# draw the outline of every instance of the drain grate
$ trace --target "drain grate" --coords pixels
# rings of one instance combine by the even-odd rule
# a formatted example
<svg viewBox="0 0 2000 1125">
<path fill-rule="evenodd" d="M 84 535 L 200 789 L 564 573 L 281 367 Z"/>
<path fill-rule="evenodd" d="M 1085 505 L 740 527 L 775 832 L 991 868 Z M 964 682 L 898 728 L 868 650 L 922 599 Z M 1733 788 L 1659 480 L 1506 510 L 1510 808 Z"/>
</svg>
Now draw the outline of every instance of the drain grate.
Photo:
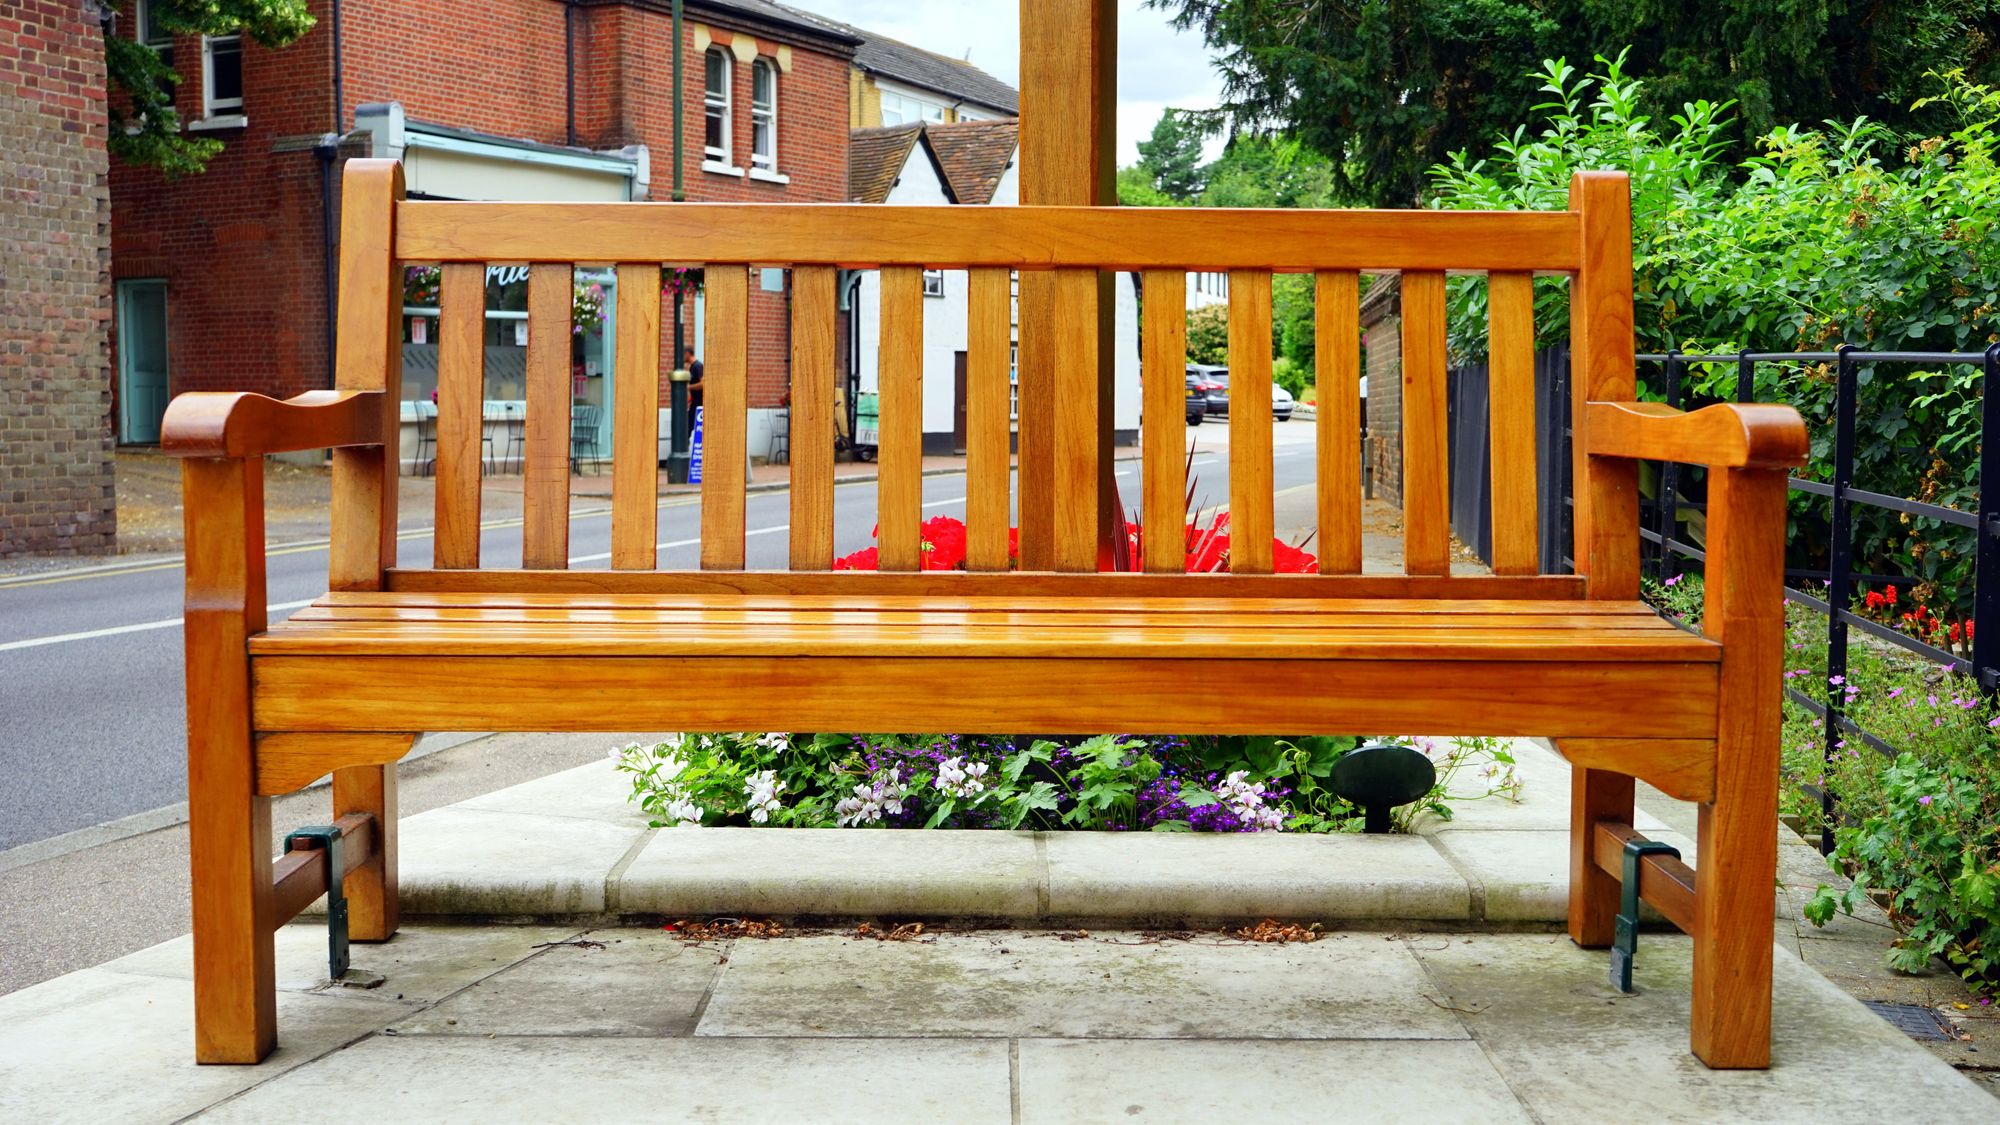
<svg viewBox="0 0 2000 1125">
<path fill-rule="evenodd" d="M 1950 1041 L 1955 1038 L 1939 1014 L 1928 1006 L 1877 1001 L 1863 1001 L 1864 1005 L 1913 1039 Z"/>
</svg>

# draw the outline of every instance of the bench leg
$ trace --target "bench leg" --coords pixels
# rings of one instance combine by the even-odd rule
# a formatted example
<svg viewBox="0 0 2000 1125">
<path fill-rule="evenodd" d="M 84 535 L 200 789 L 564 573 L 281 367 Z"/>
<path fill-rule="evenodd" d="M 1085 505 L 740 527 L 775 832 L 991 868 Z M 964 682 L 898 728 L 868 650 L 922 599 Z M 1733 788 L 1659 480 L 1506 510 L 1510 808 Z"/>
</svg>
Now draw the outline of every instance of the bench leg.
<svg viewBox="0 0 2000 1125">
<path fill-rule="evenodd" d="M 1784 657 L 1783 538 L 1787 484 L 1784 470 L 1715 471 L 1709 482 L 1708 579 L 1705 588 L 1704 632 L 1724 645 L 1719 672 L 1715 800 L 1700 807 L 1696 877 L 1691 1048 L 1711 1068 L 1763 1068 L 1769 1066 L 1783 661 Z"/>
<path fill-rule="evenodd" d="M 333 817 L 362 812 L 375 818 L 376 831 L 372 858 L 346 875 L 343 888 L 349 905 L 349 933 L 352 941 L 383 942 L 394 936 L 399 924 L 396 849 L 397 830 L 396 763 L 381 765 L 360 765 L 335 769 L 332 774 Z"/>
<path fill-rule="evenodd" d="M 1595 862 L 1593 850 L 1595 823 L 1604 820 L 1632 823 L 1635 787 L 1633 777 L 1606 770 L 1578 766 L 1572 769 L 1572 811 L 1570 833 L 1568 932 L 1575 944 L 1588 948 L 1606 948 L 1613 944 L 1621 889 L 1619 879 L 1602 870 Z"/>
<path fill-rule="evenodd" d="M 189 849 L 191 865 L 196 1057 L 200 1063 L 256 1063 L 269 1054 L 277 1042 L 270 801 L 256 792 L 246 640 L 265 625 L 261 461 L 189 459 L 182 464 L 186 533 L 187 605 L 184 632 L 187 694 Z"/>
</svg>

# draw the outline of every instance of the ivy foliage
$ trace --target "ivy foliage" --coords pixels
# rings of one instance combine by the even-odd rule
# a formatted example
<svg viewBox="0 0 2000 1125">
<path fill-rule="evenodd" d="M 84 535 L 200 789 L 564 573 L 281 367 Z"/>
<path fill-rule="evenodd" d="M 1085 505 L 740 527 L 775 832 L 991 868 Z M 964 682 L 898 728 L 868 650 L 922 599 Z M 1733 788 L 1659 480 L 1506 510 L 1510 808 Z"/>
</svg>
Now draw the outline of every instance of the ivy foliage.
<svg viewBox="0 0 2000 1125">
<path fill-rule="evenodd" d="M 1878 350 L 1980 351 L 2000 338 L 2000 93 L 1957 72 L 1936 74 L 1918 109 L 1941 114 L 1945 129 L 1936 135 L 1904 134 L 1873 120 L 1782 126 L 1763 134 L 1754 157 L 1731 162 L 1724 139 L 1737 106 L 1693 101 L 1664 121 L 1648 113 L 1645 84 L 1627 72 L 1623 54 L 1586 76 L 1559 58 L 1533 75 L 1546 99 L 1535 121 L 1495 140 L 1485 160 L 1460 152 L 1432 171 L 1432 206 L 1461 209 L 1566 207 L 1570 175 L 1580 169 L 1624 169 L 1632 175 L 1636 344 L 1640 352 L 1821 351 L 1846 343 Z M 1982 374 L 1976 365 L 1923 370 L 1887 365 L 1860 369 L 1855 482 L 1860 487 L 1961 508 L 1974 506 Z M 1971 530 L 1860 506 L 1854 538 L 1861 572 L 1907 576 L 1917 600 L 1948 621 L 1970 612 Z M 1830 480 L 1835 371 L 1821 364 L 1759 367 L 1755 398 L 1790 403 L 1805 414 L 1811 433 L 1810 479 Z M 1452 347 L 1461 362 L 1481 357 L 1486 329 L 1484 284 L 1467 278 L 1453 283 Z M 1820 565 L 1828 538 L 1823 501 L 1794 496 L 1794 564 Z M 1567 340 L 1567 286 L 1559 281 L 1537 282 L 1537 334 L 1545 345 Z M 1689 389 L 1695 400 L 1736 398 L 1735 364 L 1691 368 Z M 1698 513 L 1689 513 L 1691 535 L 1702 541 Z"/>
<path fill-rule="evenodd" d="M 223 146 L 217 139 L 185 134 L 173 99 L 180 77 L 154 50 L 138 40 L 136 30 L 125 25 L 105 37 L 108 86 L 111 90 L 108 147 L 113 156 L 137 164 L 156 167 L 169 177 L 200 173 Z M 262 46 L 276 48 L 293 44 L 315 25 L 306 0 L 149 0 L 149 14 L 164 31 L 205 35 L 241 34 Z M 136 18 L 136 3 L 124 11 L 128 23 Z"/>
<path fill-rule="evenodd" d="M 1208 120 L 1244 129 L 1274 128 L 1337 160 L 1334 170 L 1342 188 L 1377 205 L 1408 206 L 1423 188 L 1428 167 L 1527 118 L 1540 96 L 1530 75 L 1538 60 L 1557 55 L 1586 59 L 1609 43 L 1633 43 L 1635 64 L 1657 78 L 1647 89 L 1649 113 L 1691 101 L 1736 102 L 1742 128 L 1726 140 L 1737 157 L 1749 151 L 1748 141 L 1788 122 L 1869 116 L 1898 129 L 1917 128 L 1927 117 L 1914 103 L 1926 72 L 1962 66 L 1983 82 L 2000 78 L 2000 0 L 1394 0 L 1304 4 L 1291 0 L 1148 0 L 1171 15 L 1176 26 L 1201 32 L 1223 74 L 1225 103 Z"/>
</svg>

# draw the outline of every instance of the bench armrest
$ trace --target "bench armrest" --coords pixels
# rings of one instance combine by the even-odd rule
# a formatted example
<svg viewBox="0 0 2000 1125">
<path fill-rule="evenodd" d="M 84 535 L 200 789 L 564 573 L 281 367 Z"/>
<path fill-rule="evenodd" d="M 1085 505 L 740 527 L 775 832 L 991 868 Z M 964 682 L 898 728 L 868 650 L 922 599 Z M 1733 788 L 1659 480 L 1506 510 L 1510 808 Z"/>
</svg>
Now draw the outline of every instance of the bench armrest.
<svg viewBox="0 0 2000 1125">
<path fill-rule="evenodd" d="M 1658 403 L 1593 401 L 1586 404 L 1585 435 L 1587 451 L 1591 455 L 1680 462 L 1726 468 L 1791 468 L 1804 464 L 1807 448 L 1806 430 L 1801 416 L 1789 406 L 1757 404 L 1718 404 L 1689 413 Z"/>
<path fill-rule="evenodd" d="M 236 458 L 331 447 L 376 446 L 383 444 L 385 392 L 317 390 L 282 401 L 249 392 L 195 392 L 179 395 L 170 402 L 162 424 L 161 451 L 173 457 Z"/>
</svg>

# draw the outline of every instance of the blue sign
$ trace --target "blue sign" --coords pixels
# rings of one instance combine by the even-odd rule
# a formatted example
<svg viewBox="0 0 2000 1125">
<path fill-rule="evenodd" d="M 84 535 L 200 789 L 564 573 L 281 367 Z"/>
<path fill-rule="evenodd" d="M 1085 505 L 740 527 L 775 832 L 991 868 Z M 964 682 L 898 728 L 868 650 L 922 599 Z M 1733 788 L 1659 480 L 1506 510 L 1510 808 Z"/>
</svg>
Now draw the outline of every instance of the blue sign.
<svg viewBox="0 0 2000 1125">
<path fill-rule="evenodd" d="M 694 411 L 691 438 L 689 473 L 688 481 L 697 484 L 702 483 L 704 454 L 703 439 L 703 419 L 704 407 L 696 407 Z"/>
</svg>

